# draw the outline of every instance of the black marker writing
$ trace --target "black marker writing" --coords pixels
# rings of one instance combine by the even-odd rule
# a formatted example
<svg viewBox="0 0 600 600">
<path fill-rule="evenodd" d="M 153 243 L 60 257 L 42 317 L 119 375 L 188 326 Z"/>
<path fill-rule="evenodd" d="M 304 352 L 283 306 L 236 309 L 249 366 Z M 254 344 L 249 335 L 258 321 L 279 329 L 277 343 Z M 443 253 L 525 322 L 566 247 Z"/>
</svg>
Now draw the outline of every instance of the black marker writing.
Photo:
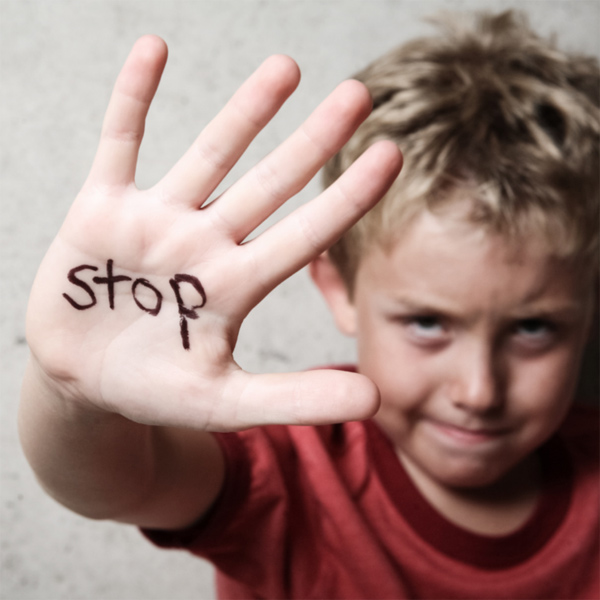
<svg viewBox="0 0 600 600">
<path fill-rule="evenodd" d="M 199 279 L 192 274 L 176 274 L 169 280 L 178 308 L 181 340 L 184 349 L 190 350 L 190 341 L 188 319 L 199 319 L 197 310 L 203 307 L 207 301 L 207 295 Z M 163 300 L 163 295 L 159 289 L 148 280 L 143 278 L 136 278 L 131 285 L 131 294 L 136 306 L 151 316 L 157 316 L 161 311 Z M 97 304 L 97 297 L 91 285 L 79 278 L 77 274 L 85 270 L 98 271 L 98 267 L 90 265 L 80 265 L 68 271 L 67 278 L 69 282 L 85 291 L 91 300 L 86 304 L 81 304 L 65 293 L 61 294 L 76 310 L 88 310 Z M 109 305 L 111 310 L 115 310 L 115 284 L 127 281 L 132 281 L 132 277 L 124 275 L 115 275 L 113 270 L 114 262 L 111 258 L 106 261 L 106 276 L 96 276 L 91 280 L 98 285 L 106 285 Z M 187 306 L 183 297 L 181 288 L 182 284 L 189 284 L 199 297 L 200 302 Z M 154 305 L 148 306 L 148 300 L 141 301 L 139 297 L 139 290 L 140 286 L 153 293 L 155 298 Z"/>
<path fill-rule="evenodd" d="M 160 311 L 162 303 L 162 295 L 159 290 L 155 287 L 147 280 L 142 278 L 137 278 L 134 282 L 132 286 L 132 292 L 133 298 L 137 306 L 151 315 L 154 316 L 158 315 Z M 142 285 L 147 288 L 153 291 L 156 296 L 156 302 L 155 307 L 151 309 L 143 305 L 138 299 L 136 295 L 136 289 L 138 285 Z"/>
<path fill-rule="evenodd" d="M 96 284 L 107 284 L 109 305 L 114 311 L 114 289 L 115 283 L 123 281 L 130 281 L 131 277 L 122 275 L 116 276 L 113 275 L 113 260 L 109 259 L 106 266 L 107 272 L 107 277 L 94 277 L 93 280 Z"/>
<path fill-rule="evenodd" d="M 186 350 L 190 348 L 189 341 L 189 331 L 187 319 L 197 319 L 198 315 L 195 309 L 202 308 L 206 302 L 206 295 L 203 287 L 198 279 L 192 275 L 184 274 L 176 274 L 169 282 L 175 294 L 179 310 L 180 320 L 180 330 L 183 346 Z M 186 282 L 192 285 L 201 297 L 201 303 L 190 307 L 186 307 L 183 301 L 180 290 L 180 283 Z"/>
<path fill-rule="evenodd" d="M 76 276 L 77 273 L 84 270 L 90 270 L 97 271 L 99 268 L 89 265 L 81 265 L 70 270 L 67 277 L 68 280 L 75 285 L 83 289 L 89 295 L 91 300 L 89 304 L 79 304 L 64 292 L 63 295 L 72 306 L 78 310 L 85 310 L 94 306 L 97 302 L 95 294 L 90 286 Z"/>
</svg>

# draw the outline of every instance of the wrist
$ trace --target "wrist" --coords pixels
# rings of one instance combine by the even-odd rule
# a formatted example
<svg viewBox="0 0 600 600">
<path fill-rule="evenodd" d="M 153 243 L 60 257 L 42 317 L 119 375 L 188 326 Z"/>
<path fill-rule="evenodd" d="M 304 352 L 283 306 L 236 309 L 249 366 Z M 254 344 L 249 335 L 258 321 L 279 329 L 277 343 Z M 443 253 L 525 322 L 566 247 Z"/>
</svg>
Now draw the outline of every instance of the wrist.
<svg viewBox="0 0 600 600">
<path fill-rule="evenodd" d="M 38 411 L 50 411 L 55 418 L 59 417 L 70 422 L 88 423 L 92 424 L 107 420 L 112 420 L 120 417 L 103 409 L 90 402 L 79 392 L 79 388 L 74 381 L 70 381 L 66 378 L 59 381 L 54 377 L 50 376 L 42 366 L 36 357 L 32 353 L 27 364 L 22 389 L 21 404 L 34 404 Z"/>
</svg>

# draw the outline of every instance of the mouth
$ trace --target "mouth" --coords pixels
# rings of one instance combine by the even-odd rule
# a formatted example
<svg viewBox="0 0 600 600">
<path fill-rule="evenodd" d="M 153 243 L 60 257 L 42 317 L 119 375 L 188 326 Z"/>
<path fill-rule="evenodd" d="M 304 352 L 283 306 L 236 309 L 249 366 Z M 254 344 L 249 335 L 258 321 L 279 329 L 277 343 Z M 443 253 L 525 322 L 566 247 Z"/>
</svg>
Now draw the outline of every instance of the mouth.
<svg viewBox="0 0 600 600">
<path fill-rule="evenodd" d="M 427 420 L 434 434 L 445 441 L 449 441 L 463 445 L 472 446 L 495 442 L 506 434 L 507 429 L 493 428 L 468 428 L 459 426 L 436 420 Z"/>
</svg>

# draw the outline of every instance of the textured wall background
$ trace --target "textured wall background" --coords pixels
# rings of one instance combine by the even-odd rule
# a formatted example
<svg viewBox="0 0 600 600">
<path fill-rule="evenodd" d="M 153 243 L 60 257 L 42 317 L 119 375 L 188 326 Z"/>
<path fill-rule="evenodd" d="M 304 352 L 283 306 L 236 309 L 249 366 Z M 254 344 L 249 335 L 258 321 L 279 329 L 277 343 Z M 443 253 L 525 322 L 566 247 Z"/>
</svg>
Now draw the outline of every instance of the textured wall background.
<svg viewBox="0 0 600 600">
<path fill-rule="evenodd" d="M 86 175 L 94 153 L 103 113 L 117 72 L 136 38 L 147 32 L 163 36 L 170 46 L 170 60 L 151 113 L 140 161 L 138 182 L 141 188 L 154 183 L 184 151 L 203 126 L 251 71 L 270 53 L 286 53 L 297 59 L 303 71 L 303 81 L 297 93 L 252 147 L 233 175 L 247 168 L 295 128 L 308 113 L 337 83 L 397 43 L 429 30 L 419 19 L 440 9 L 456 10 L 519 7 L 525 10 L 540 33 L 556 32 L 564 47 L 600 56 L 600 3 L 596 0 L 478 1 L 334 0 L 194 0 L 82 0 L 0 0 L 1 78 L 1 261 L 2 301 L 0 315 L 2 353 L 1 368 L 1 599 L 6 600 L 118 600 L 214 598 L 211 566 L 181 553 L 155 550 L 133 528 L 82 519 L 59 506 L 41 492 L 19 449 L 15 421 L 20 382 L 27 355 L 23 325 L 29 287 L 42 257 Z M 324 362 L 352 360 L 352 344 L 337 335 L 322 302 L 302 271 L 269 296 L 246 322 L 239 342 L 238 359 L 245 368 L 262 371 L 300 369 Z M 315 194 L 319 186 L 314 181 L 284 212 Z"/>
</svg>

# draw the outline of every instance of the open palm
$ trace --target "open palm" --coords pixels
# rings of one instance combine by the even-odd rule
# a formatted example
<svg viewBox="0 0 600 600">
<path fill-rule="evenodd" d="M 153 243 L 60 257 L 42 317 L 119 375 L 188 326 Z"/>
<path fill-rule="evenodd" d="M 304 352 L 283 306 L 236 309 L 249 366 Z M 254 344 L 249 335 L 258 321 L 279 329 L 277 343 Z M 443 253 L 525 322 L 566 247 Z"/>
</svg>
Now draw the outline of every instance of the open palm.
<svg viewBox="0 0 600 600">
<path fill-rule="evenodd" d="M 283 56 L 272 56 L 248 79 L 168 174 L 153 188 L 140 192 L 133 183 L 145 118 L 166 61 L 166 48 L 161 39 L 148 35 L 137 42 L 119 76 L 106 115 L 99 148 L 89 176 L 43 262 L 35 282 L 28 312 L 27 335 L 33 356 L 53 386 L 67 400 L 114 412 L 140 423 L 187 426 L 210 430 L 233 430 L 264 423 L 321 423 L 363 417 L 375 408 L 378 394 L 370 382 L 359 375 L 330 371 L 277 375 L 250 375 L 239 368 L 231 357 L 244 316 L 272 289 L 319 254 L 376 203 L 399 172 L 401 158 L 395 145 L 382 141 L 371 148 L 329 189 L 248 243 L 247 236 L 293 194 L 297 193 L 347 140 L 371 109 L 368 93 L 358 81 L 343 82 L 294 134 L 213 202 L 207 200 L 250 143 L 297 86 L 300 74 L 293 60 Z"/>
</svg>

